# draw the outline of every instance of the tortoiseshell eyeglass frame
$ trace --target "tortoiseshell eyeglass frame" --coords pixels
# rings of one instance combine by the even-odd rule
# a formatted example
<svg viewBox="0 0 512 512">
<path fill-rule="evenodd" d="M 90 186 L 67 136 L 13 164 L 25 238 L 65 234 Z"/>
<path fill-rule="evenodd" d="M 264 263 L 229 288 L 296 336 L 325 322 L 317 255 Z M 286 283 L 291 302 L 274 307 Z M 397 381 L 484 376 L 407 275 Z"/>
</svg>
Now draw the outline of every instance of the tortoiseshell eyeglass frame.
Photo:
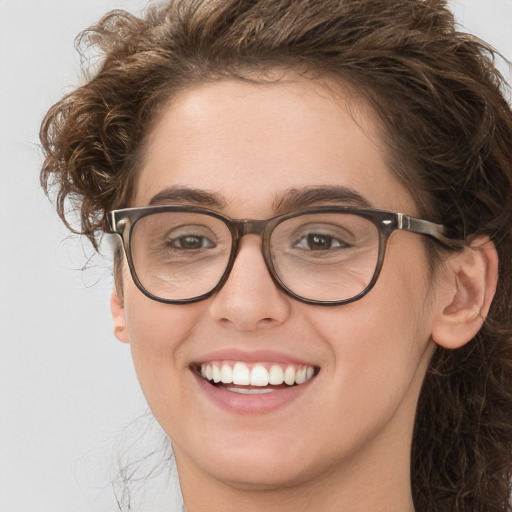
<svg viewBox="0 0 512 512">
<path fill-rule="evenodd" d="M 328 306 L 347 304 L 361 299 L 373 288 L 380 274 L 383 265 L 388 239 L 394 231 L 401 230 L 429 237 L 451 250 L 460 250 L 464 245 L 464 241 L 454 235 L 443 225 L 397 212 L 367 208 L 344 206 L 321 206 L 306 208 L 276 216 L 265 220 L 243 219 L 233 219 L 215 211 L 200 207 L 177 205 L 160 205 L 154 206 L 120 209 L 111 211 L 107 214 L 104 232 L 120 235 L 133 281 L 139 290 L 147 297 L 159 302 L 171 304 L 186 304 L 203 300 L 218 292 L 227 280 L 236 258 L 242 237 L 251 234 L 260 236 L 262 240 L 262 253 L 269 272 L 275 283 L 287 294 L 297 300 L 309 304 Z M 362 291 L 353 297 L 337 300 L 320 301 L 297 295 L 282 282 L 274 267 L 270 251 L 270 238 L 273 231 L 283 221 L 300 216 L 319 213 L 355 215 L 371 221 L 378 230 L 379 238 L 378 257 L 373 277 Z M 135 225 L 142 217 L 165 212 L 177 212 L 203 214 L 220 220 L 227 226 L 232 237 L 231 252 L 224 272 L 216 285 L 209 291 L 198 296 L 184 299 L 171 299 L 154 295 L 144 288 L 138 277 L 133 261 L 131 247 L 131 236 Z"/>
</svg>

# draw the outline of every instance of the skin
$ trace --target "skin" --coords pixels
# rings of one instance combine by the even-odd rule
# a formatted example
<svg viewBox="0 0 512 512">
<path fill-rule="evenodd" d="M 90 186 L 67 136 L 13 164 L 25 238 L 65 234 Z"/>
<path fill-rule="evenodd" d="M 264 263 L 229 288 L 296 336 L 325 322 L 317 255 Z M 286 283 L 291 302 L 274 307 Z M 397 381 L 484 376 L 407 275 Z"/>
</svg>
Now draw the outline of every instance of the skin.
<svg viewBox="0 0 512 512">
<path fill-rule="evenodd" d="M 483 249 L 450 257 L 433 277 L 430 273 L 422 236 L 396 231 L 390 238 L 383 270 L 375 288 L 359 301 L 344 306 L 322 307 L 300 303 L 287 296 L 273 282 L 262 259 L 260 238 L 246 235 L 227 283 L 214 297 L 189 305 L 166 305 L 148 299 L 135 287 L 127 270 L 123 268 L 123 299 L 113 293 L 112 310 L 117 338 L 130 343 L 138 378 L 154 415 L 172 441 L 187 511 L 307 511 L 414 511 L 409 480 L 410 446 L 418 394 L 436 342 L 454 348 L 468 341 L 480 326 L 492 293 L 493 246 L 482 242 Z M 174 98 L 153 127 L 145 160 L 139 174 L 132 206 L 144 206 L 169 186 L 194 188 L 221 195 L 225 203 L 216 209 L 233 218 L 264 219 L 275 215 L 275 199 L 296 187 L 345 186 L 359 192 L 373 207 L 419 215 L 412 197 L 391 172 L 378 138 L 378 123 L 368 107 L 347 90 L 294 76 L 271 84 L 258 85 L 229 80 L 195 87 Z M 235 348 L 248 352 L 265 348 L 319 367 L 320 371 L 300 397 L 268 414 L 238 414 L 219 408 L 200 388 L 190 366 L 211 351 Z"/>
</svg>

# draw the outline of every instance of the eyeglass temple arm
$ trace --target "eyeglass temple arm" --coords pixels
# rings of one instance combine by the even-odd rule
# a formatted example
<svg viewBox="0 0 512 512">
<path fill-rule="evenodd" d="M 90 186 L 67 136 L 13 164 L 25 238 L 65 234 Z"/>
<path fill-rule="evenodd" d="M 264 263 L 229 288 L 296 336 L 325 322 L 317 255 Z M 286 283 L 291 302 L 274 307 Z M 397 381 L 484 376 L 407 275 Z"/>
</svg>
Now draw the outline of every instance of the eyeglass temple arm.
<svg viewBox="0 0 512 512">
<path fill-rule="evenodd" d="M 398 229 L 400 229 L 423 235 L 430 236 L 449 248 L 453 249 L 456 248 L 462 248 L 464 245 L 464 240 L 448 236 L 448 230 L 445 226 L 433 222 L 399 213 L 398 216 Z"/>
</svg>

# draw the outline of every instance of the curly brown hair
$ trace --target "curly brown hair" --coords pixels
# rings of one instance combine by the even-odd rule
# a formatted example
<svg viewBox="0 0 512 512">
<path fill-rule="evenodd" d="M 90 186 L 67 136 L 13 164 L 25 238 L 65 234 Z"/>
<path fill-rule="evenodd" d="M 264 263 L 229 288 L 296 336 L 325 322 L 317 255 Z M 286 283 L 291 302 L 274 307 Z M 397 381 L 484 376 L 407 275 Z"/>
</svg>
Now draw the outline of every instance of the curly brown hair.
<svg viewBox="0 0 512 512">
<path fill-rule="evenodd" d="M 486 234 L 494 241 L 499 257 L 499 282 L 492 308 L 480 333 L 460 350 L 436 349 L 419 400 L 412 451 L 412 488 L 417 511 L 490 512 L 509 511 L 512 453 L 512 112 L 506 100 L 506 83 L 494 66 L 495 50 L 475 37 L 459 31 L 444 0 L 172 0 L 163 6 L 153 6 L 142 19 L 121 11 L 113 11 L 79 37 L 79 47 L 98 50 L 100 58 L 87 82 L 50 109 L 40 129 L 45 158 L 40 179 L 47 193 L 55 186 L 57 211 L 67 226 L 87 236 L 96 248 L 107 211 L 129 205 L 137 169 L 145 151 L 145 138 L 166 102 L 179 90 L 201 82 L 233 78 L 265 81 L 265 71 L 279 69 L 305 70 L 355 86 L 380 116 L 384 127 L 382 137 L 389 150 L 391 168 L 412 193 L 423 216 L 457 229 L 461 236 Z M 73 228 L 69 216 L 74 209 L 81 214 L 81 228 Z"/>
</svg>

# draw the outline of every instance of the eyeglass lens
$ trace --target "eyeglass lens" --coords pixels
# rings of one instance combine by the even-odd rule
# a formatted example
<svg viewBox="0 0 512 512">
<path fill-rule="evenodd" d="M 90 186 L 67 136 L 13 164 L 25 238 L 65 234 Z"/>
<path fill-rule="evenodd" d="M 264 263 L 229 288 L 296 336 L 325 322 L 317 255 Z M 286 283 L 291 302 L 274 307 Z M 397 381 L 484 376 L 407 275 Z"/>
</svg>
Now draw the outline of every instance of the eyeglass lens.
<svg viewBox="0 0 512 512">
<path fill-rule="evenodd" d="M 353 214 L 320 212 L 306 214 L 286 219 L 275 226 L 270 237 L 268 252 L 275 275 L 289 291 L 306 299 L 321 301 L 345 300 L 356 296 L 366 288 L 372 279 L 377 266 L 379 253 L 379 230 L 370 220 Z M 142 217 L 134 224 L 131 236 L 131 253 L 134 270 L 142 286 L 152 295 L 169 300 L 185 300 L 200 296 L 211 291 L 221 280 L 229 264 L 233 241 L 230 230 L 223 220 L 206 214 L 186 212 L 161 212 Z"/>
</svg>

